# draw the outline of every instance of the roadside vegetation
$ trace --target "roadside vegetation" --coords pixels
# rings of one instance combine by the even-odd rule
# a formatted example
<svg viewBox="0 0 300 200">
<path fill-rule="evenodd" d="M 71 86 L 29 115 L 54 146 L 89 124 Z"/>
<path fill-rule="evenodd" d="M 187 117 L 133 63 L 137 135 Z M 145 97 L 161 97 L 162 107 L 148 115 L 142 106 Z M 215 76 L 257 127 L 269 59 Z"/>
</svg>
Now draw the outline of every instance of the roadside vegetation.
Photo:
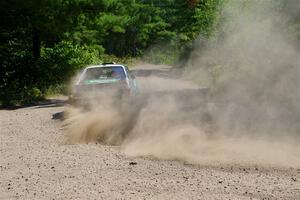
<svg viewBox="0 0 300 200">
<path fill-rule="evenodd" d="M 218 28 L 222 22 L 231 19 L 222 17 L 222 9 L 230 0 L 224 0 L 121 0 L 29 0 L 25 1 L 16 0 L 12 1 L 1 1 L 0 6 L 1 11 L 0 54 L 1 65 L 0 76 L 0 101 L 2 105 L 29 103 L 43 98 L 48 94 L 64 92 L 65 88 L 64 84 L 81 68 L 89 64 L 94 64 L 111 61 L 129 63 L 134 59 L 142 58 L 148 62 L 183 66 L 194 47 L 195 40 L 199 40 L 200 35 L 203 47 L 212 44 L 220 38 L 224 30 Z M 296 33 L 299 40 L 299 23 L 298 18 L 293 18 L 291 25 L 291 32 Z M 278 2 L 278 6 L 288 14 L 288 9 Z M 219 66 L 218 71 L 212 70 L 219 77 Z"/>
</svg>

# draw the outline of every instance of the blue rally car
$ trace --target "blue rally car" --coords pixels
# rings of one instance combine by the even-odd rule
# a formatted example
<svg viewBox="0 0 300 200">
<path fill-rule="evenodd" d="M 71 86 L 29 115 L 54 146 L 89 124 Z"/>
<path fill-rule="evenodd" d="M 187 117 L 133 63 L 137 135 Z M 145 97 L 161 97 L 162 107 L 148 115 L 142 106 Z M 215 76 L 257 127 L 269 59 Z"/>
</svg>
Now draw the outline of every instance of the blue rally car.
<svg viewBox="0 0 300 200">
<path fill-rule="evenodd" d="M 79 77 L 75 84 L 74 90 L 70 97 L 71 102 L 76 102 L 83 103 L 89 98 L 105 98 L 112 94 L 116 99 L 121 98 L 125 96 L 135 96 L 138 92 L 137 81 L 136 83 L 135 77 L 129 70 L 126 66 L 120 64 L 110 63 L 104 63 L 100 65 L 94 65 L 86 67 L 82 72 Z M 101 97 L 98 96 L 101 94 Z"/>
</svg>

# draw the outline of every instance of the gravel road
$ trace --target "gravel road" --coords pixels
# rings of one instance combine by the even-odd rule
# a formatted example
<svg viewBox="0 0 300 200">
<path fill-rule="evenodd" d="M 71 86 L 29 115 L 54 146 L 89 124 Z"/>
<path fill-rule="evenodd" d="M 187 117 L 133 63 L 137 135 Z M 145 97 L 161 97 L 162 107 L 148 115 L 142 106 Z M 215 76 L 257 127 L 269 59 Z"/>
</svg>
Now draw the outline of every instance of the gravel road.
<svg viewBox="0 0 300 200">
<path fill-rule="evenodd" d="M 300 199 L 300 169 L 291 168 L 285 169 L 260 168 L 243 168 L 236 166 L 223 166 L 215 167 L 196 165 L 188 165 L 181 162 L 153 160 L 149 158 L 131 158 L 125 157 L 117 146 L 107 146 L 91 144 L 77 145 L 62 145 L 62 138 L 61 121 L 51 120 L 52 114 L 63 110 L 63 107 L 32 107 L 8 111 L 0 110 L 1 121 L 0 172 L 0 199 L 252 199 Z"/>
<path fill-rule="evenodd" d="M 262 167 L 230 165 L 223 166 L 193 165 L 178 161 L 168 161 L 145 158 L 126 157 L 118 146 L 108 146 L 97 144 L 64 145 L 63 140 L 62 122 L 58 120 L 52 120 L 52 114 L 64 111 L 64 105 L 46 104 L 45 105 L 9 110 L 0 110 L 0 199 L 240 199 L 300 199 L 300 168 L 284 168 Z"/>
</svg>

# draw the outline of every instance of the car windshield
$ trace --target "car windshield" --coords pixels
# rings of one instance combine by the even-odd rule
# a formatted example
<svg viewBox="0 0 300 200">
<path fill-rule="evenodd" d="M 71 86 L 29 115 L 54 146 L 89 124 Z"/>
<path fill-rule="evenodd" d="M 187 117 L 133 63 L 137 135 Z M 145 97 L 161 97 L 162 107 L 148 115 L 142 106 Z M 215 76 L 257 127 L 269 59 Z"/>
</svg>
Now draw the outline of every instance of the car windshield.
<svg viewBox="0 0 300 200">
<path fill-rule="evenodd" d="M 125 73 L 122 66 L 115 66 L 113 67 L 99 67 L 91 68 L 87 69 L 84 75 L 82 80 L 83 82 L 87 81 L 96 80 L 117 79 L 125 79 Z"/>
</svg>

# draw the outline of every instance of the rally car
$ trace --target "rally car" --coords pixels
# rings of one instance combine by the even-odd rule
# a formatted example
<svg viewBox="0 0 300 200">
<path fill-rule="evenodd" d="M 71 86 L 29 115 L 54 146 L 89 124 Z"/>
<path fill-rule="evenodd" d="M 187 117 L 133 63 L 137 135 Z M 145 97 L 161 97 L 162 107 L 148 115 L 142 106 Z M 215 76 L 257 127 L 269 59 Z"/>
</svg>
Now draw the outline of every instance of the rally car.
<svg viewBox="0 0 300 200">
<path fill-rule="evenodd" d="M 73 103 L 84 103 L 91 100 L 98 100 L 110 98 L 119 99 L 123 98 L 124 96 L 129 97 L 135 96 L 138 92 L 137 81 L 136 83 L 135 77 L 129 69 L 124 65 L 112 63 L 104 63 L 100 65 L 94 65 L 86 67 L 81 73 L 74 86 L 72 94 L 70 96 L 70 101 Z"/>
</svg>

